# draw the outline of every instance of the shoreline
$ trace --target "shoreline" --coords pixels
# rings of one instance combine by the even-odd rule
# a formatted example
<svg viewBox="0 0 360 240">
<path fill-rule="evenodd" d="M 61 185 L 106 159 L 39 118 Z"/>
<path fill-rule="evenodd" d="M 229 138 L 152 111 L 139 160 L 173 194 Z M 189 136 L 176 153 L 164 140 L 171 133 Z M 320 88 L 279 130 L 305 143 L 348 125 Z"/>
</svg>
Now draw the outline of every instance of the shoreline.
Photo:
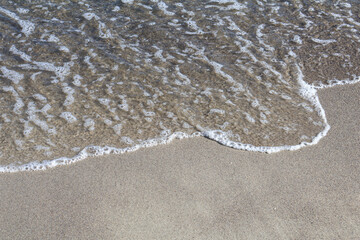
<svg viewBox="0 0 360 240">
<path fill-rule="evenodd" d="M 6 239 L 62 239 L 66 238 L 85 239 L 330 239 L 354 239 L 360 235 L 360 183 L 360 168 L 359 109 L 360 84 L 333 87 L 318 91 L 320 102 L 324 109 L 331 128 L 326 137 L 316 144 L 294 151 L 286 151 L 270 154 L 237 150 L 221 145 L 214 141 L 203 138 L 176 140 L 169 144 L 140 149 L 135 152 L 91 158 L 66 166 L 60 166 L 43 171 L 0 174 L 2 184 L 0 188 L 1 206 L 0 235 Z"/>
<path fill-rule="evenodd" d="M 159 146 L 168 144 L 177 139 L 184 139 L 198 137 L 204 137 L 220 143 L 226 147 L 253 152 L 270 153 L 275 153 L 283 151 L 295 151 L 305 147 L 315 145 L 326 136 L 331 127 L 328 123 L 326 116 L 326 112 L 323 107 L 319 99 L 318 90 L 331 88 L 331 87 L 356 84 L 360 82 L 360 77 L 355 80 L 336 80 L 330 81 L 330 84 L 326 85 L 313 86 L 305 82 L 302 74 L 300 74 L 298 80 L 299 85 L 301 86 L 300 91 L 304 98 L 312 102 L 315 109 L 322 118 L 325 124 L 325 128 L 315 136 L 313 138 L 311 142 L 302 142 L 297 145 L 267 146 L 256 146 L 239 142 L 228 140 L 227 134 L 219 130 L 214 130 L 202 132 L 195 132 L 190 135 L 180 132 L 175 132 L 169 136 L 148 140 L 144 141 L 137 145 L 125 148 L 120 148 L 105 146 L 106 147 L 96 146 L 87 146 L 76 155 L 72 157 L 62 157 L 51 160 L 40 161 L 35 161 L 19 165 L 13 163 L 8 165 L 0 165 L 0 174 L 5 173 L 11 173 L 33 171 L 45 171 L 48 169 L 60 166 L 69 165 L 88 159 L 87 158 L 111 155 L 120 155 L 126 153 L 134 152 L 140 149 Z M 301 73 L 300 69 L 297 70 Z"/>
</svg>

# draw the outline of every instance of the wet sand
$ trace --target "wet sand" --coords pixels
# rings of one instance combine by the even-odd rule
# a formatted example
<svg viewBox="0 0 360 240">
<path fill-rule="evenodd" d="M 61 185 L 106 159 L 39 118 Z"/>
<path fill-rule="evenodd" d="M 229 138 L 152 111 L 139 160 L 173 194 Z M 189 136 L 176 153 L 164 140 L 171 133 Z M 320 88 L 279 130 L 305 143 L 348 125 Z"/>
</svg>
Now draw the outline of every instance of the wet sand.
<svg viewBox="0 0 360 240">
<path fill-rule="evenodd" d="M 239 151 L 222 146 L 215 142 L 202 138 L 175 141 L 168 145 L 140 150 L 134 153 L 88 159 L 69 166 L 59 167 L 41 172 L 28 172 L 0 175 L 0 239 L 7 239 L 275 239 L 357 239 L 360 235 L 360 84 L 322 89 L 319 94 L 331 128 L 327 136 L 316 145 L 292 152 L 282 152 L 274 154 L 264 154 Z"/>
</svg>

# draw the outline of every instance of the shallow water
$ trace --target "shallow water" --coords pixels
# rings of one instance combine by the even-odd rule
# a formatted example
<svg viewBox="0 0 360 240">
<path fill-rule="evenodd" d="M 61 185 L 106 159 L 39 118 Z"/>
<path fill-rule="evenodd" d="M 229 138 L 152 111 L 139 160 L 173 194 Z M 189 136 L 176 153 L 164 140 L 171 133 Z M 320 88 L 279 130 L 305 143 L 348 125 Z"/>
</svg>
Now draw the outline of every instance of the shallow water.
<svg viewBox="0 0 360 240">
<path fill-rule="evenodd" d="M 317 142 L 329 129 L 324 112 L 317 98 L 316 89 L 337 84 L 358 82 L 360 54 L 360 4 L 355 1 L 238 1 L 234 0 L 164 1 L 157 0 L 145 1 L 90 1 L 4 1 L 0 3 L 0 128 L 0 170 L 4 172 L 44 168 L 77 161 L 91 155 L 124 152 L 171 141 L 174 137 L 205 136 L 228 146 L 240 149 L 268 152 L 296 149 Z"/>
</svg>

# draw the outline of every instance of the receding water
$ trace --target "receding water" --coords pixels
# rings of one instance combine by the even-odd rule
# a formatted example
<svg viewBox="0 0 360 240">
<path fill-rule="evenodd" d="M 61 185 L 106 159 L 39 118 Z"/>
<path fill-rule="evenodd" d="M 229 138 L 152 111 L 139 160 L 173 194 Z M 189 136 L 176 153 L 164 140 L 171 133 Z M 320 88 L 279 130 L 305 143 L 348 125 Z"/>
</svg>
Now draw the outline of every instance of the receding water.
<svg viewBox="0 0 360 240">
<path fill-rule="evenodd" d="M 289 1 L 183 0 L 174 1 L 146 0 L 98 1 L 94 0 L 78 1 L 63 0 L 10 1 L 0 0 L 0 166 L 2 172 L 44 168 L 80 160 L 89 155 L 124 152 L 171 141 L 175 137 L 204 136 L 234 148 L 266 152 L 295 149 L 317 142 L 329 129 L 324 112 L 317 98 L 316 89 L 337 84 L 357 82 L 360 75 L 360 3 L 356 1 L 307 0 Z"/>
</svg>

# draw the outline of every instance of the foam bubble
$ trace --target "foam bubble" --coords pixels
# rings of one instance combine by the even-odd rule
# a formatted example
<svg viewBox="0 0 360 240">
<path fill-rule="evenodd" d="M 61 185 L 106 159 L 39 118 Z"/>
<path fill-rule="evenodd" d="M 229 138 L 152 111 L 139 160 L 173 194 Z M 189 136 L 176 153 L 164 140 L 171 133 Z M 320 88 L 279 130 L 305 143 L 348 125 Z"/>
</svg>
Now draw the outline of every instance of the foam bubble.
<svg viewBox="0 0 360 240">
<path fill-rule="evenodd" d="M 134 2 L 134 0 L 121 0 L 123 3 L 128 4 L 133 4 Z"/>
<path fill-rule="evenodd" d="M 5 14 L 16 21 L 21 26 L 22 30 L 23 33 L 27 36 L 29 36 L 35 30 L 35 26 L 32 22 L 20 19 L 16 14 L 4 8 L 0 7 L 0 12 L 1 12 Z"/>
<path fill-rule="evenodd" d="M 2 72 L 4 77 L 8 78 L 10 80 L 15 84 L 19 84 L 19 83 L 24 77 L 24 75 L 15 71 L 8 69 L 7 68 L 3 66 L 3 67 L 0 68 L 0 69 Z"/>
<path fill-rule="evenodd" d="M 94 131 L 95 129 L 95 122 L 93 119 L 89 118 L 86 118 L 85 116 L 84 124 L 83 124 L 85 128 L 86 128 L 90 131 Z"/>
<path fill-rule="evenodd" d="M 64 119 L 69 123 L 73 123 L 77 121 L 77 118 L 70 112 L 62 112 L 60 115 L 60 117 Z"/>
</svg>

